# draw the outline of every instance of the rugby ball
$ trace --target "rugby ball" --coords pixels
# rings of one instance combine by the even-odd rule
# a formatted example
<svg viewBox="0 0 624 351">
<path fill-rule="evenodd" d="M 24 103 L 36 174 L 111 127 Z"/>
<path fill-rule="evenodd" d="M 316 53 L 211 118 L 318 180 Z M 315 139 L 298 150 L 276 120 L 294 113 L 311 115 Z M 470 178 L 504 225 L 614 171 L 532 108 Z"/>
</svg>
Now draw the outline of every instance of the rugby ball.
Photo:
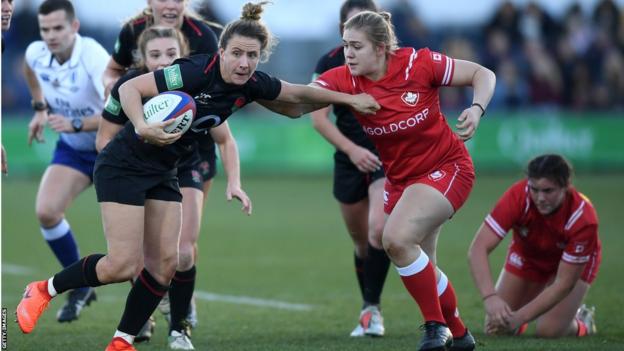
<svg viewBox="0 0 624 351">
<path fill-rule="evenodd" d="M 168 133 L 185 133 L 190 127 L 193 121 L 196 111 L 196 106 L 193 98 L 189 95 L 183 92 L 177 91 L 168 91 L 160 94 L 150 99 L 143 105 L 144 119 L 147 124 L 152 124 L 175 119 L 175 122 L 165 127 L 164 131 Z"/>
</svg>

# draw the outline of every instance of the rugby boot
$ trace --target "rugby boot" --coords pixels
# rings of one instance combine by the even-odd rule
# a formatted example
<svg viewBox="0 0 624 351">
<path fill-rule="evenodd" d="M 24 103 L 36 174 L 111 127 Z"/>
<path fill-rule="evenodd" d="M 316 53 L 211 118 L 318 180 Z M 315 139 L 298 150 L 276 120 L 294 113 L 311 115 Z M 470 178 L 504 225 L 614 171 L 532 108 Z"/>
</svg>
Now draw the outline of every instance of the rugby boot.
<svg viewBox="0 0 624 351">
<path fill-rule="evenodd" d="M 47 288 L 48 280 L 38 281 L 28 284 L 23 295 L 23 297 L 17 307 L 16 312 L 17 322 L 22 332 L 26 334 L 31 333 L 35 327 L 38 320 L 48 306 L 49 303 L 52 298 L 49 294 Z"/>
<path fill-rule="evenodd" d="M 428 321 L 420 328 L 424 330 L 425 334 L 421 340 L 419 351 L 447 351 L 451 348 L 453 341 L 452 335 L 448 327 L 441 323 L 433 321 Z"/>
<path fill-rule="evenodd" d="M 89 306 L 92 301 L 96 301 L 95 289 L 90 287 L 88 288 L 84 288 L 71 290 L 68 295 L 68 300 L 58 312 L 57 317 L 58 322 L 70 322 L 78 319 L 80 313 L 85 306 Z"/>
<path fill-rule="evenodd" d="M 465 333 L 463 337 L 453 338 L 453 344 L 451 348 L 450 347 L 450 351 L 471 351 L 475 349 L 476 343 L 474 338 L 467 328 Z"/>
<path fill-rule="evenodd" d="M 133 345 L 129 343 L 124 339 L 120 337 L 114 337 L 108 345 L 105 351 L 137 351 L 133 346 Z"/>
</svg>

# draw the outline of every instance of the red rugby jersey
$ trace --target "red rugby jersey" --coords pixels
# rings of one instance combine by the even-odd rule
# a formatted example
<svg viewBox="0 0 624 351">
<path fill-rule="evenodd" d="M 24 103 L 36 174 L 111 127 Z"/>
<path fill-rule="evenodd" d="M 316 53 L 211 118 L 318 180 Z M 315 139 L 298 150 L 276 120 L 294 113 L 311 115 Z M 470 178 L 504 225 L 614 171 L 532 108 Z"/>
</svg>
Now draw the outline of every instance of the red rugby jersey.
<svg viewBox="0 0 624 351">
<path fill-rule="evenodd" d="M 513 247 L 520 249 L 524 257 L 556 265 L 560 259 L 569 263 L 583 264 L 591 259 L 592 254 L 600 252 L 601 245 L 598 235 L 598 220 L 596 212 L 589 199 L 571 186 L 560 208 L 550 215 L 545 216 L 540 214 L 530 197 L 527 179 L 513 184 L 499 200 L 490 214 L 486 217 L 485 222 L 502 240 L 509 230 L 513 228 Z"/>
<path fill-rule="evenodd" d="M 454 71 L 454 60 L 442 54 L 425 49 L 401 48 L 389 56 L 387 74 L 378 81 L 372 81 L 362 76 L 352 76 L 348 67 L 344 65 L 325 72 L 315 80 L 316 84 L 328 89 L 352 94 L 367 93 L 373 96 L 382 108 L 374 115 L 364 115 L 353 111 L 368 137 L 372 140 L 378 150 L 388 179 L 395 184 L 401 184 L 412 178 L 423 176 L 437 169 L 444 164 L 470 157 L 462 141 L 454 134 L 440 110 L 438 87 L 451 84 Z"/>
</svg>

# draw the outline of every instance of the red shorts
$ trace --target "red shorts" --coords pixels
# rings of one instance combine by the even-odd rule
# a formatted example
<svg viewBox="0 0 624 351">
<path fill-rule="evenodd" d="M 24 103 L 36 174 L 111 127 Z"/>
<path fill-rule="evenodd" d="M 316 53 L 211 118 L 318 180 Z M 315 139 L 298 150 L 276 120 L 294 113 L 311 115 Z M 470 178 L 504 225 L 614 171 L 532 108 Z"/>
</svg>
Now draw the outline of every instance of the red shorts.
<svg viewBox="0 0 624 351">
<path fill-rule="evenodd" d="M 433 170 L 427 175 L 410 179 L 401 184 L 393 184 L 386 180 L 384 188 L 384 212 L 389 215 L 407 187 L 413 184 L 419 183 L 428 185 L 436 189 L 446 197 L 452 205 L 455 212 L 460 208 L 467 199 L 473 186 L 475 177 L 474 168 L 470 158 L 457 161 L 445 164 L 437 170 Z"/>
<path fill-rule="evenodd" d="M 505 270 L 510 273 L 527 280 L 540 283 L 548 283 L 553 279 L 557 272 L 559 260 L 541 260 L 534 258 L 528 258 L 512 243 L 509 249 L 505 263 Z M 597 249 L 586 264 L 580 279 L 590 284 L 594 281 L 598 272 L 601 261 L 601 251 Z"/>
</svg>

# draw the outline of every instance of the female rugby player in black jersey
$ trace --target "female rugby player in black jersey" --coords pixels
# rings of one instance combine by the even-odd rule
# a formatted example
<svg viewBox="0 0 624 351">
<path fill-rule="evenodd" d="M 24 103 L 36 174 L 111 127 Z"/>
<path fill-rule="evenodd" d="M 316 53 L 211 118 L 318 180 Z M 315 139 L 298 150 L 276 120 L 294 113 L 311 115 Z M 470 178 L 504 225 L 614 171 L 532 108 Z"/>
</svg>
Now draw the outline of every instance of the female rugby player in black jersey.
<svg viewBox="0 0 624 351">
<path fill-rule="evenodd" d="M 202 192 L 201 159 L 198 152 L 194 150 L 180 161 L 177 174 L 182 200 L 182 228 L 180 237 L 178 266 L 168 293 L 170 304 L 169 347 L 175 349 L 193 349 L 185 320 L 188 313 L 194 288 L 196 271 L 195 264 L 194 247 L 198 239 L 201 222 L 204 192 Z M 157 26 L 152 26 L 143 31 L 138 40 L 138 46 L 141 58 L 140 67 L 130 71 L 119 80 L 113 88 L 101 120 L 96 141 L 97 148 L 100 152 L 122 128 L 128 119 L 124 112 L 119 106 L 119 86 L 126 81 L 142 74 L 167 67 L 176 59 L 187 55 L 188 51 L 186 40 L 179 30 L 172 28 Z M 226 122 L 214 130 L 215 139 L 221 150 L 222 161 L 227 177 L 226 199 L 231 200 L 234 195 L 243 200 L 245 211 L 250 215 L 252 202 L 241 188 L 239 159 L 237 145 Z M 135 339 L 136 342 L 149 340 L 153 331 L 154 319 L 150 318 Z"/>
<path fill-rule="evenodd" d="M 149 317 L 166 291 L 175 272 L 177 261 L 178 240 L 181 224 L 181 199 L 176 176 L 176 167 L 182 156 L 196 148 L 196 142 L 224 122 L 235 110 L 257 99 L 289 104 L 306 103 L 318 108 L 331 104 L 345 104 L 362 113 L 372 113 L 379 109 L 378 103 L 367 94 L 349 95 L 307 86 L 291 84 L 255 70 L 262 56 L 267 57 L 271 48 L 271 37 L 269 31 L 259 20 L 265 2 L 257 4 L 248 3 L 244 6 L 241 18 L 228 24 L 221 35 L 219 53 L 214 55 L 201 55 L 176 61 L 172 66 L 131 79 L 120 87 L 121 106 L 132 123 L 125 126 L 98 156 L 94 178 L 108 248 L 108 255 L 96 254 L 84 258 L 49 279 L 30 283 L 17 309 L 17 318 L 21 329 L 31 331 L 52 298 L 58 294 L 77 287 L 103 285 L 132 279 L 142 260 L 145 264 L 128 296 L 124 313 L 107 350 L 135 350 L 132 345 L 134 337 Z M 177 90 L 187 92 L 194 97 L 197 107 L 197 116 L 190 130 L 183 134 L 168 134 L 162 129 L 171 122 L 147 125 L 143 119 L 142 99 L 168 90 Z"/>
<path fill-rule="evenodd" d="M 219 25 L 212 22 L 202 20 L 191 8 L 189 0 L 148 0 L 145 8 L 124 23 L 119 34 L 106 70 L 103 75 L 103 79 L 107 94 L 128 68 L 139 65 L 139 61 L 142 57 L 138 44 L 138 39 L 145 29 L 151 26 L 160 26 L 178 29 L 182 33 L 188 44 L 189 52 L 183 56 L 199 54 L 214 54 L 218 49 L 217 38 L 214 30 L 223 28 Z M 195 212 L 183 212 L 183 228 L 180 240 L 180 265 L 177 272 L 186 272 L 190 280 L 195 274 L 193 268 L 196 264 L 197 243 L 201 217 L 193 216 Z M 199 199 L 203 205 L 208 197 L 216 172 L 216 149 L 214 141 L 209 136 L 198 141 L 199 149 L 200 163 L 194 166 L 195 179 L 201 178 L 201 186 L 202 194 L 195 194 L 193 201 Z M 136 342 L 145 341 L 151 339 L 151 332 L 154 328 L 154 322 L 151 318 L 137 337 Z M 188 307 L 188 324 L 193 327 L 198 322 L 194 303 Z M 170 311 L 168 295 L 164 296 L 160 306 L 163 313 Z M 185 188 L 191 190 L 183 185 L 181 179 L 181 186 L 184 199 L 188 199 Z M 170 321 L 170 314 L 164 316 Z M 175 287 L 170 293 L 176 294 Z M 190 201 L 183 200 L 183 204 Z"/>
</svg>

